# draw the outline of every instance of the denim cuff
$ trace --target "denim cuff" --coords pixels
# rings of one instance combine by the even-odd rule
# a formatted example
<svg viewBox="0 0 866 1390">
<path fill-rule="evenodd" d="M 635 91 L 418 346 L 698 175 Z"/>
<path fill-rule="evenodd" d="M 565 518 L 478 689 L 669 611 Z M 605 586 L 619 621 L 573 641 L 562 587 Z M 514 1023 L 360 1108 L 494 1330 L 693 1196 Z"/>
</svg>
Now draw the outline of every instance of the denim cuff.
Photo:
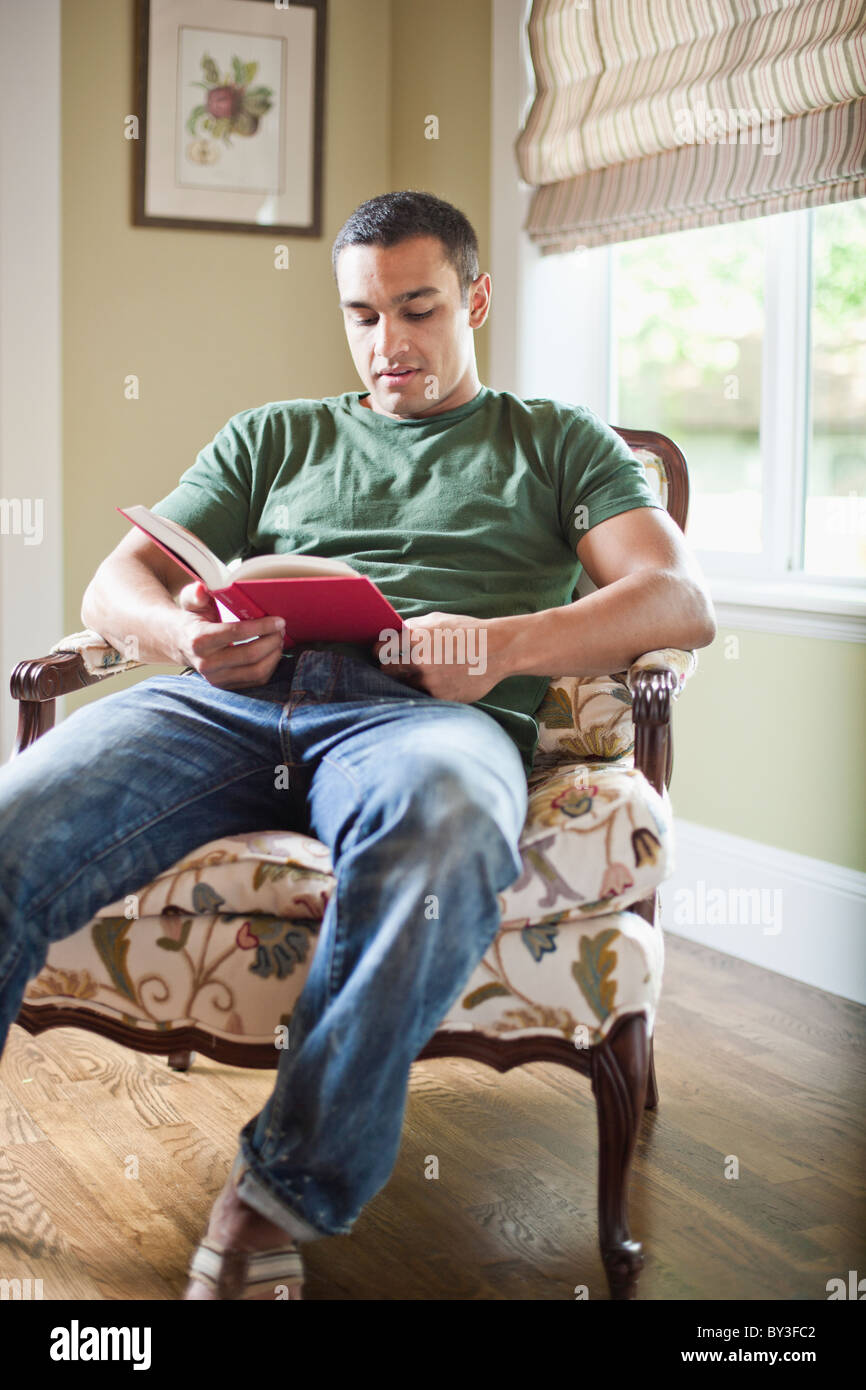
<svg viewBox="0 0 866 1390">
<path fill-rule="evenodd" d="M 300 1242 L 323 1238 L 326 1233 L 314 1228 L 263 1185 L 253 1172 L 243 1154 L 239 1153 L 236 1158 L 230 1175 L 230 1179 L 242 1201 L 247 1205 L 285 1231 L 295 1240 Z"/>
</svg>

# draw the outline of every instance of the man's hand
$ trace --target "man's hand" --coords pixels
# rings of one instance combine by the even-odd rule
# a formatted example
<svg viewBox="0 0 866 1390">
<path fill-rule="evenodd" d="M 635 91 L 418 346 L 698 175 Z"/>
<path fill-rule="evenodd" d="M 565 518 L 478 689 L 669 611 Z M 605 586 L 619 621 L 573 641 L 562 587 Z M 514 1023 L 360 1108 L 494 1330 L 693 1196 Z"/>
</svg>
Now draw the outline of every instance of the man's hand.
<svg viewBox="0 0 866 1390">
<path fill-rule="evenodd" d="M 470 616 L 434 612 L 405 622 L 400 642 L 379 640 L 372 647 L 384 672 L 437 698 L 471 703 L 484 697 L 508 672 L 501 668 L 499 647 L 494 638 L 499 620 L 483 621 Z"/>
<path fill-rule="evenodd" d="M 178 595 L 178 604 L 190 616 L 178 639 L 179 650 L 186 662 L 215 686 L 227 689 L 244 689 L 267 683 L 274 671 L 282 654 L 285 625 L 282 619 L 273 617 L 221 623 L 218 607 L 202 583 L 196 582 L 185 587 Z"/>
</svg>

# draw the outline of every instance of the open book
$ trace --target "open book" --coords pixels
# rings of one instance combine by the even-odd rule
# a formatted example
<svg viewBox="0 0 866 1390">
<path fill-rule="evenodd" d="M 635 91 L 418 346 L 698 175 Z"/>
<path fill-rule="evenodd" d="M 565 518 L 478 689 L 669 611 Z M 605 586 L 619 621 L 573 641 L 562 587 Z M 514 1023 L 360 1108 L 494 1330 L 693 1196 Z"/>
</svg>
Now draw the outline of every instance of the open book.
<svg viewBox="0 0 866 1390">
<path fill-rule="evenodd" d="M 196 580 L 200 579 L 216 602 L 221 615 L 229 620 L 279 616 L 286 620 L 284 648 L 299 642 L 334 641 L 373 645 L 384 628 L 400 632 L 403 621 L 375 584 L 344 561 L 300 554 L 263 555 L 224 564 L 194 533 L 172 520 L 158 515 L 142 504 L 116 509 L 141 530 Z"/>
</svg>

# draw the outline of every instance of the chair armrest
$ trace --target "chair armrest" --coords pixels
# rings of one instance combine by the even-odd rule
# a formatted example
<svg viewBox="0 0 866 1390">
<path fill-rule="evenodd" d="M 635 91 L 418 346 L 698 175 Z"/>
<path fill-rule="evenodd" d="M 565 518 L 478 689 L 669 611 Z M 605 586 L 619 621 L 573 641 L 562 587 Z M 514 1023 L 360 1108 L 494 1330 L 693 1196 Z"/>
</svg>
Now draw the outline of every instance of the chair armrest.
<svg viewBox="0 0 866 1390">
<path fill-rule="evenodd" d="M 620 673 L 634 693 L 637 685 L 640 673 L 651 670 L 664 670 L 669 672 L 676 678 L 672 697 L 677 698 L 684 687 L 687 680 L 694 674 L 698 664 L 697 654 L 693 651 L 670 648 L 651 651 L 639 657 L 632 663 L 627 672 Z"/>
<path fill-rule="evenodd" d="M 135 668 L 146 663 L 127 657 L 97 632 L 90 629 L 67 635 L 49 649 L 50 653 L 67 652 L 76 652 L 80 654 L 84 668 L 91 675 L 99 678 Z"/>
<path fill-rule="evenodd" d="M 632 693 L 632 715 L 635 731 L 634 764 L 660 794 L 672 777 L 673 745 L 671 723 L 672 702 L 679 696 L 687 680 L 697 668 L 696 652 L 676 649 L 659 649 L 637 658 L 623 675 Z"/>
<path fill-rule="evenodd" d="M 652 650 L 636 658 L 627 670 L 603 676 L 563 676 L 552 678 L 544 698 L 535 713 L 539 726 L 539 739 L 535 762 L 537 766 L 555 765 L 557 761 L 612 760 L 631 752 L 637 737 L 633 710 L 637 686 L 645 686 L 644 673 L 667 671 L 673 683 L 671 693 L 675 698 L 698 664 L 694 652 L 669 648 Z"/>
<path fill-rule="evenodd" d="M 14 668 L 10 680 L 10 691 L 13 699 L 19 702 L 18 732 L 11 757 L 16 756 L 55 724 L 55 698 L 88 687 L 111 675 L 145 664 L 125 657 L 99 634 L 90 629 L 68 635 L 52 646 L 47 656 L 22 661 Z"/>
</svg>

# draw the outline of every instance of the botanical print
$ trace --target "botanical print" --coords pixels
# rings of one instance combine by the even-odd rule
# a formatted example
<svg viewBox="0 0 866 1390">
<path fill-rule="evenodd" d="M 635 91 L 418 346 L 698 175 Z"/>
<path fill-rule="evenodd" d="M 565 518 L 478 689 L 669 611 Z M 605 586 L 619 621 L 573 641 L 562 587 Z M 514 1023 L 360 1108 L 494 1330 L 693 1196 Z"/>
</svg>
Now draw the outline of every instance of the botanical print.
<svg viewBox="0 0 866 1390">
<path fill-rule="evenodd" d="M 614 946 L 623 937 L 620 929 L 599 923 L 593 936 L 578 935 L 576 960 L 572 961 L 570 971 L 583 999 L 576 999 L 572 1008 L 538 1000 L 539 988 L 516 957 L 509 968 L 504 947 L 516 931 L 533 962 L 537 964 L 560 947 L 560 931 L 566 926 L 564 913 L 550 914 L 537 923 L 503 928 L 478 968 L 493 978 L 476 986 L 462 997 L 460 1008 L 468 1013 L 496 998 L 513 1000 L 511 1007 L 500 1005 L 495 1016 L 486 1018 L 482 1027 L 493 1034 L 503 1035 L 526 1029 L 543 1028 L 555 1030 L 570 1039 L 581 1024 L 587 1026 L 590 1039 L 597 1043 L 616 1006 L 618 956 Z M 576 932 L 566 931 L 565 942 L 567 954 L 574 949 Z"/>
<path fill-rule="evenodd" d="M 200 59 L 204 80 L 193 82 L 193 86 L 203 88 L 206 94 L 204 103 L 195 106 L 187 119 L 186 128 L 195 137 L 199 127 L 213 137 L 213 142 L 221 141 L 230 145 L 232 135 L 248 138 L 254 136 L 261 121 L 273 105 L 273 90 L 264 85 L 251 86 L 259 67 L 258 61 L 242 62 L 237 55 L 231 55 L 232 72 L 221 75 L 212 55 L 204 54 Z M 188 156 L 198 163 L 212 163 L 219 158 L 219 147 L 205 139 L 198 139 L 187 147 Z"/>
<path fill-rule="evenodd" d="M 281 193 L 281 131 L 285 115 L 285 40 L 266 36 L 181 26 L 177 36 L 178 47 L 174 123 L 176 185 L 201 190 L 255 192 L 266 196 Z M 156 111 L 149 116 L 149 128 L 162 126 L 171 113 Z"/>
</svg>

